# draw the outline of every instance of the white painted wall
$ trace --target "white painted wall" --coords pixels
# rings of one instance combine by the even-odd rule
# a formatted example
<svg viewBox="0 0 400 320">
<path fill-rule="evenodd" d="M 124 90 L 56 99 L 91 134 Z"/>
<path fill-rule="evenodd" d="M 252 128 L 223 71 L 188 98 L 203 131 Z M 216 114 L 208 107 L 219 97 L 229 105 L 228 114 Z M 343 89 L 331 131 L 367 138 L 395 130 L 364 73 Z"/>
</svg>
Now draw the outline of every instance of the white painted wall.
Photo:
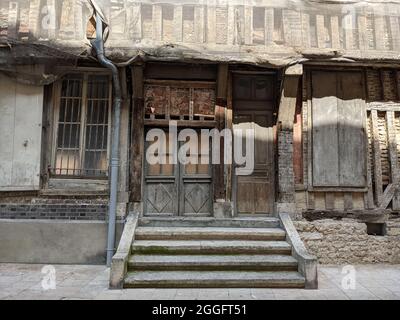
<svg viewBox="0 0 400 320">
<path fill-rule="evenodd" d="M 14 80 L 0 74 L 0 191 L 39 190 L 42 122 L 43 102 L 43 86 L 35 86 L 20 84 Z"/>
</svg>

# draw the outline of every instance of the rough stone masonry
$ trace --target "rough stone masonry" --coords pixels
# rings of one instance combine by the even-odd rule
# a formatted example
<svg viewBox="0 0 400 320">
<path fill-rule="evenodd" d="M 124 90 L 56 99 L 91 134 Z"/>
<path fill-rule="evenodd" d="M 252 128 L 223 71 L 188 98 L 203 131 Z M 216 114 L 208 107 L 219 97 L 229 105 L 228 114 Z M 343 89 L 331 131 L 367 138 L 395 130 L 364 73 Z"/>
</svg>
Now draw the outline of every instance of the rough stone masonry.
<svg viewBox="0 0 400 320">
<path fill-rule="evenodd" d="M 320 264 L 349 264 L 382 263 L 389 263 L 393 264 L 400 263 L 400 218 L 386 221 L 386 230 L 385 235 L 381 236 L 367 234 L 367 224 L 350 219 L 336 220 L 326 219 L 314 221 L 294 221 L 296 228 L 310 253 L 316 255 Z"/>
</svg>

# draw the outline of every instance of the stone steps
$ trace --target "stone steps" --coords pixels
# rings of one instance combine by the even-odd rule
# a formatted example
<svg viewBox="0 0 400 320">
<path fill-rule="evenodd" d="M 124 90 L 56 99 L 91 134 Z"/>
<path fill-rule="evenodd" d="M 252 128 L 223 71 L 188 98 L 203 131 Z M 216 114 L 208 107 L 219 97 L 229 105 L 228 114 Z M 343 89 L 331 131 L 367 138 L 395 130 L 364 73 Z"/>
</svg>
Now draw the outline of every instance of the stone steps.
<svg viewBox="0 0 400 320">
<path fill-rule="evenodd" d="M 237 228 L 229 227 L 231 228 L 213 227 L 137 227 L 135 234 L 135 239 L 140 240 L 218 240 L 262 240 L 266 241 L 279 240 L 285 240 L 285 231 L 279 228 Z"/>
<path fill-rule="evenodd" d="M 256 217 L 246 218 L 248 217 L 225 219 L 218 219 L 210 217 L 143 217 L 139 219 L 139 226 L 154 227 L 211 227 L 234 228 L 276 228 L 280 227 L 279 219 L 272 217 L 261 217 L 263 218 Z"/>
<path fill-rule="evenodd" d="M 284 255 L 141 255 L 137 254 L 130 257 L 128 264 L 129 270 L 144 271 L 163 271 L 186 270 L 203 271 L 208 270 L 212 271 L 223 270 L 237 271 L 241 270 L 256 271 L 256 270 L 269 271 L 277 270 L 282 271 L 297 271 L 297 261 L 292 256 Z"/>
<path fill-rule="evenodd" d="M 144 271 L 142 272 L 128 272 L 125 281 L 124 288 L 146 288 L 144 287 L 159 288 L 163 287 L 174 288 L 192 287 L 201 288 L 292 288 L 303 288 L 305 283 L 305 278 L 295 271 L 276 271 L 272 272 L 268 271 L 259 272 L 223 271 Z"/>
<path fill-rule="evenodd" d="M 165 287 L 195 287 L 199 288 L 256 287 L 273 287 L 296 288 L 305 286 L 305 279 L 298 272 L 298 261 L 291 256 L 292 247 L 286 240 L 286 233 L 280 226 L 280 221 L 276 218 L 259 217 L 253 218 L 237 218 L 229 219 L 174 217 L 145 217 L 140 218 L 131 248 L 131 255 L 128 261 L 128 272 L 124 278 L 124 288 Z"/>
<path fill-rule="evenodd" d="M 135 254 L 139 253 L 154 254 L 282 254 L 291 255 L 291 246 L 285 241 L 242 241 L 228 240 L 201 240 L 175 241 L 153 240 L 135 240 L 132 246 L 132 253 Z"/>
</svg>

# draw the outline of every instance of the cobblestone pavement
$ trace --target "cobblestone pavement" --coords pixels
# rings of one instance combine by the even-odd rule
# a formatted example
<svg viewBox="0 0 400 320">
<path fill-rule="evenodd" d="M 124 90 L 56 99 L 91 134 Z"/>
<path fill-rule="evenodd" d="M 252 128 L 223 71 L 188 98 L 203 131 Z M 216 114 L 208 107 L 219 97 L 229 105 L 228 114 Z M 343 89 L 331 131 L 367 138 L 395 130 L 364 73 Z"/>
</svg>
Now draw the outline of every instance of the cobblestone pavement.
<svg viewBox="0 0 400 320">
<path fill-rule="evenodd" d="M 343 266 L 319 266 L 319 290 L 289 289 L 157 289 L 140 289 L 108 290 L 109 269 L 103 266 L 71 265 L 55 265 L 55 280 L 56 288 L 46 290 L 42 288 L 51 286 L 52 267 L 47 267 L 43 269 L 44 265 L 10 264 L 0 264 L 0 299 L 47 299 L 51 300 L 58 299 L 127 299 L 131 300 L 148 299 L 154 300 L 163 299 L 195 299 L 202 300 L 253 299 L 270 300 L 293 299 L 298 300 L 363 299 L 393 299 L 400 300 L 400 265 L 363 265 L 355 266 L 355 288 L 345 289 L 352 284 L 348 267 L 343 270 Z"/>
</svg>

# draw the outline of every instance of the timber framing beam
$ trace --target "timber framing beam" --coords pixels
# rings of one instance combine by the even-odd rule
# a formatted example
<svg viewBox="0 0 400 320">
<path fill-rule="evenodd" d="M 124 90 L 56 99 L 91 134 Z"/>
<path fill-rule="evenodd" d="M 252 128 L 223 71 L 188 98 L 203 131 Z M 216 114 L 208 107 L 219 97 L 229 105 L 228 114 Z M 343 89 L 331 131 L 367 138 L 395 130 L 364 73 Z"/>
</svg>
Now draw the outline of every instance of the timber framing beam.
<svg viewBox="0 0 400 320">
<path fill-rule="evenodd" d="M 228 96 L 228 76 L 229 64 L 219 64 L 218 68 L 217 89 L 217 95 L 215 111 L 216 128 L 221 131 L 225 128 L 226 120 L 226 116 Z M 222 199 L 226 199 L 225 177 L 224 160 L 224 141 L 222 138 L 220 141 L 220 165 L 214 165 L 214 200 Z"/>
<path fill-rule="evenodd" d="M 144 95 L 143 74 L 144 64 L 136 64 L 131 67 L 132 77 L 132 83 L 133 87 L 132 90 L 133 100 L 132 109 L 131 152 L 130 181 L 130 188 L 131 192 L 130 197 L 131 202 L 142 202 L 142 173 L 143 165 L 144 143 Z"/>
</svg>

